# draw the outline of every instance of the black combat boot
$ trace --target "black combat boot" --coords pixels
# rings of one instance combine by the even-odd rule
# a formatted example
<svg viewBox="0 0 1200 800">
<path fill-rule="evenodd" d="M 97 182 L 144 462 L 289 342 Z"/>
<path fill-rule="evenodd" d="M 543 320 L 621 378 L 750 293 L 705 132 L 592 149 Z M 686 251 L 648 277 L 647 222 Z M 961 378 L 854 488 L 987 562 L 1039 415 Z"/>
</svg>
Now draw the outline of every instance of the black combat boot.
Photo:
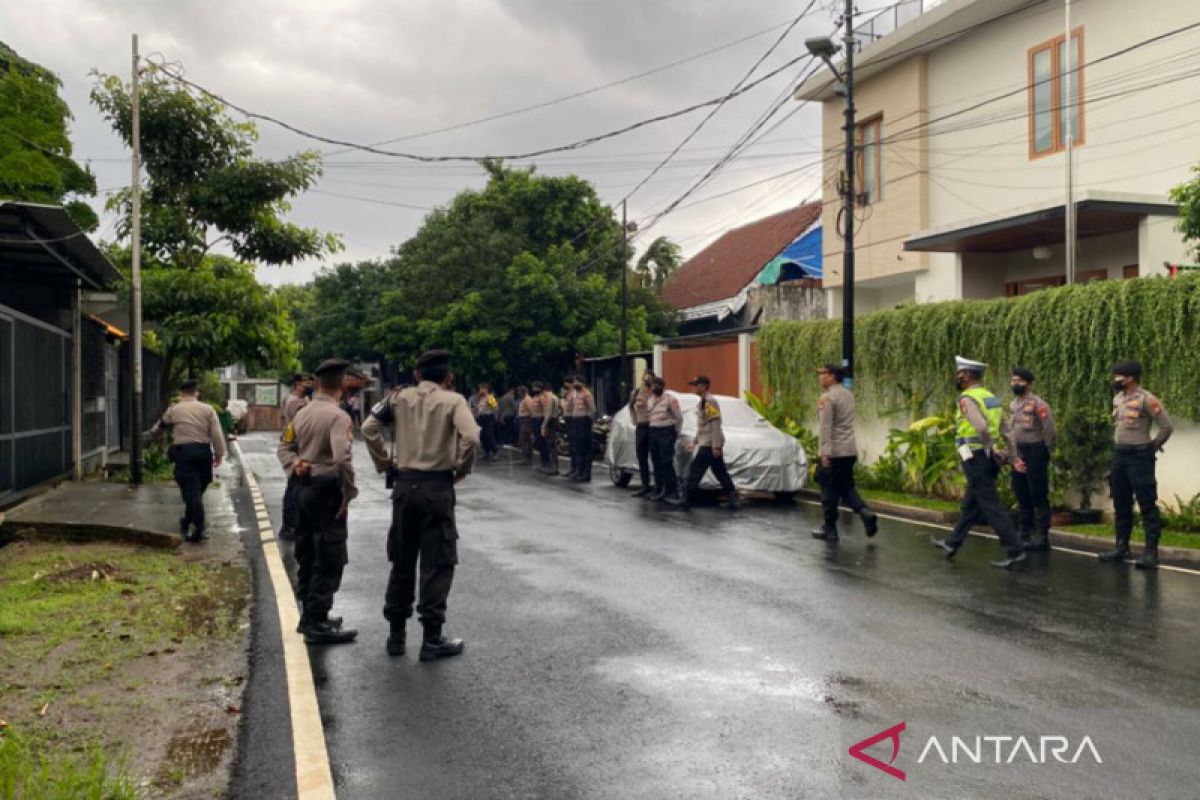
<svg viewBox="0 0 1200 800">
<path fill-rule="evenodd" d="M 340 629 L 343 623 L 343 618 L 339 616 L 340 617 L 329 617 L 326 621 L 332 627 Z M 297 632 L 303 634 L 306 625 L 309 624 L 304 616 L 302 616 L 296 630 Z"/>
<path fill-rule="evenodd" d="M 1049 551 L 1051 548 L 1048 529 L 1039 529 L 1031 541 L 1023 543 L 1023 547 L 1026 551 L 1035 552 L 1040 552 Z"/>
<path fill-rule="evenodd" d="M 441 632 L 442 626 L 438 624 L 425 624 L 423 641 L 419 656 L 420 661 L 430 661 L 459 655 L 463 652 L 464 644 L 463 639 L 449 639 L 444 637 Z"/>
<path fill-rule="evenodd" d="M 655 488 L 651 493 L 647 495 L 647 499 L 654 501 L 662 501 L 665 495 L 665 490 L 661 488 Z"/>
<path fill-rule="evenodd" d="M 1011 552 L 1006 554 L 1006 558 L 999 560 L 989 562 L 990 566 L 1000 569 L 1009 569 L 1018 564 L 1026 560 L 1027 556 L 1024 550 L 1020 549 L 1013 553 Z"/>
<path fill-rule="evenodd" d="M 737 511 L 742 507 L 736 491 L 729 495 L 727 502 L 725 503 L 725 507 L 730 511 Z"/>
<path fill-rule="evenodd" d="M 868 508 L 863 508 L 859 513 L 865 528 L 867 538 L 874 537 L 878 532 L 878 516 Z"/>
<path fill-rule="evenodd" d="M 405 641 L 406 637 L 405 624 L 405 620 L 391 620 L 389 636 L 386 643 L 386 649 L 389 656 L 402 656 L 405 652 Z"/>
<path fill-rule="evenodd" d="M 838 532 L 836 526 L 826 523 L 820 527 L 812 530 L 811 533 L 812 538 L 826 541 L 827 542 L 837 542 L 839 538 Z"/>
<path fill-rule="evenodd" d="M 1118 539 L 1115 550 L 1100 553 L 1097 557 L 1101 562 L 1117 562 L 1124 561 L 1132 555 L 1128 543 L 1128 539 L 1122 540 Z"/>
<path fill-rule="evenodd" d="M 351 643 L 355 640 L 358 632 L 354 629 L 344 629 L 337 625 L 332 620 L 325 619 L 321 620 L 311 620 L 299 631 L 304 635 L 304 639 L 307 644 L 319 645 Z"/>
<path fill-rule="evenodd" d="M 294 529 L 289 526 L 284 526 L 280 531 L 278 538 L 282 541 L 296 541 L 296 534 Z"/>
<path fill-rule="evenodd" d="M 1157 547 L 1147 546 L 1144 550 L 1142 555 L 1138 560 L 1134 562 L 1134 566 L 1140 570 L 1150 570 L 1157 569 L 1158 565 L 1158 554 Z"/>
<path fill-rule="evenodd" d="M 946 539 L 940 539 L 931 535 L 930 540 L 931 544 L 942 551 L 944 553 L 947 560 L 953 559 L 958 549 L 953 545 L 948 543 Z"/>
<path fill-rule="evenodd" d="M 179 519 L 180 535 L 185 540 L 190 540 L 189 532 L 190 524 L 186 517 L 182 517 Z"/>
<path fill-rule="evenodd" d="M 633 497 L 647 497 L 651 496 L 654 492 L 653 486 L 645 486 L 631 493 Z"/>
</svg>

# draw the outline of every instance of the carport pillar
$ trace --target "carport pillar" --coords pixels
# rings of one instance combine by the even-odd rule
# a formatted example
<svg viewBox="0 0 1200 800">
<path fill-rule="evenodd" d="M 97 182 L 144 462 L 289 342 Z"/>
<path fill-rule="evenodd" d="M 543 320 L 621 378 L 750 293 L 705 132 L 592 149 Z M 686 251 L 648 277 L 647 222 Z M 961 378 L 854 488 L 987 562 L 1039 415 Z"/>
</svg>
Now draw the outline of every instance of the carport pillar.
<svg viewBox="0 0 1200 800">
<path fill-rule="evenodd" d="M 75 481 L 83 479 L 82 446 L 82 340 L 81 307 L 82 292 L 79 280 L 76 278 L 72 298 L 72 323 L 71 390 L 71 442 L 72 474 Z"/>
<path fill-rule="evenodd" d="M 743 333 L 738 335 L 737 345 L 738 361 L 738 397 L 744 397 L 751 387 L 750 383 L 751 367 L 751 334 Z"/>
<path fill-rule="evenodd" d="M 658 344 L 653 345 L 653 372 L 655 376 L 663 377 L 663 370 L 664 354 L 666 350 L 665 346 Z"/>
</svg>

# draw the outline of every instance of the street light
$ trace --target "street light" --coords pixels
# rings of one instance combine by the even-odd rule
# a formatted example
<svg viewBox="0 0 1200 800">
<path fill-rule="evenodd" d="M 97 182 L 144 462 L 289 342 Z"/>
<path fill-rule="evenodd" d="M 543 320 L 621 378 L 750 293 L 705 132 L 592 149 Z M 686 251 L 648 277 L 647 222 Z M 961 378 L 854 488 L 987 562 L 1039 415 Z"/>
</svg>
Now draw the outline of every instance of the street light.
<svg viewBox="0 0 1200 800">
<path fill-rule="evenodd" d="M 853 97 L 853 61 L 854 47 L 853 24 L 853 0 L 846 0 L 843 43 L 840 47 L 829 37 L 808 38 L 804 44 L 811 55 L 822 60 L 840 83 L 845 97 L 845 147 L 844 184 L 840 189 L 843 195 L 842 223 L 843 227 L 843 297 L 842 364 L 849 386 L 853 383 L 854 321 L 854 283 L 855 269 L 854 236 L 855 144 L 855 109 Z M 844 51 L 844 67 L 840 72 L 831 60 L 838 51 Z"/>
</svg>

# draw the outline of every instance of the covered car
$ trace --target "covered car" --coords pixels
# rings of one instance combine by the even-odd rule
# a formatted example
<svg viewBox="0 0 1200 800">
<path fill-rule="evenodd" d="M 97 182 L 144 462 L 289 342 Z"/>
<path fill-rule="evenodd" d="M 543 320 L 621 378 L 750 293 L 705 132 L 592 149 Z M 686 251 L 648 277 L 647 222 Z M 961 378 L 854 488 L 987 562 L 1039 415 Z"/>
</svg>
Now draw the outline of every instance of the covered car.
<svg viewBox="0 0 1200 800">
<path fill-rule="evenodd" d="M 789 496 L 805 486 L 808 474 L 807 456 L 798 441 L 777 429 L 741 399 L 728 396 L 712 395 L 720 405 L 725 436 L 724 457 L 731 477 L 738 489 L 774 493 L 779 496 Z M 635 446 L 635 431 L 627 405 L 613 417 L 607 440 L 605 463 L 609 466 L 610 478 L 616 486 L 627 486 L 638 470 Z M 697 432 L 699 397 L 694 394 L 683 394 L 667 391 L 679 401 L 683 417 L 682 431 L 677 441 L 675 467 L 681 481 L 686 474 L 692 454 L 686 448 Z M 720 487 L 710 471 L 701 482 L 701 489 L 714 489 Z"/>
</svg>

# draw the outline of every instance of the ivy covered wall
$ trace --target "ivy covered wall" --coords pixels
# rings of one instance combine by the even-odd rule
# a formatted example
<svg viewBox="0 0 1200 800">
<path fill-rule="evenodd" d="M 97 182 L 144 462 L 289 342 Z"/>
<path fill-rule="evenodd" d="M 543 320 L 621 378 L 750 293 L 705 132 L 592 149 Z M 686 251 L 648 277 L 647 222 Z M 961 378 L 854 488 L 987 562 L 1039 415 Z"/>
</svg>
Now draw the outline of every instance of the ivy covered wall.
<svg viewBox="0 0 1200 800">
<path fill-rule="evenodd" d="M 1037 391 L 1057 409 L 1108 409 L 1110 402 L 1111 367 L 1116 360 L 1137 359 L 1143 363 L 1143 385 L 1162 400 L 1174 418 L 1200 421 L 1200 274 L 1173 279 L 1159 278 L 1095 282 L 1039 292 L 1018 298 L 912 305 L 857 318 L 854 389 L 861 414 L 879 416 L 911 413 L 914 418 L 945 409 L 954 399 L 954 356 L 961 355 L 991 364 L 984 382 L 996 392 L 1006 387 L 1011 366 L 1027 366 L 1038 376 Z M 841 361 L 841 320 L 769 323 L 758 332 L 762 372 L 775 400 L 797 418 L 811 423 L 819 390 L 814 372 L 820 363 Z"/>
</svg>

